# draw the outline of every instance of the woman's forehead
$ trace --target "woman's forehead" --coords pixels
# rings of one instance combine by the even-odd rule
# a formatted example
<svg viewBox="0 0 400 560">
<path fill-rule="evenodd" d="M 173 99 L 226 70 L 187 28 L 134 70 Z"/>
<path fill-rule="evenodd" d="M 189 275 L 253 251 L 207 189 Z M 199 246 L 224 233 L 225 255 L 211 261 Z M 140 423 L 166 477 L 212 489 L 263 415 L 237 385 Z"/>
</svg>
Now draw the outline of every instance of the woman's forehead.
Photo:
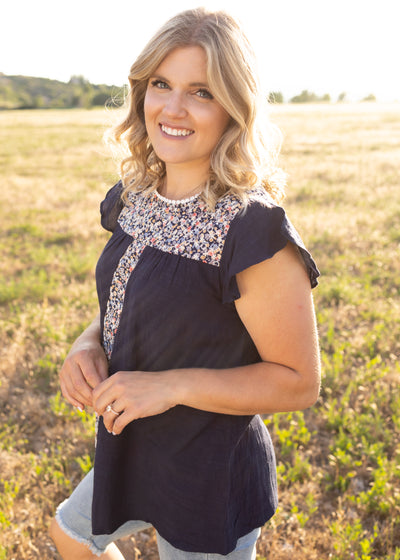
<svg viewBox="0 0 400 560">
<path fill-rule="evenodd" d="M 156 69 L 153 75 L 159 75 L 170 80 L 180 81 L 183 79 L 189 84 L 202 86 L 207 85 L 207 59 L 206 54 L 203 48 L 199 46 L 189 46 L 185 47 L 178 47 L 168 53 Z"/>
</svg>

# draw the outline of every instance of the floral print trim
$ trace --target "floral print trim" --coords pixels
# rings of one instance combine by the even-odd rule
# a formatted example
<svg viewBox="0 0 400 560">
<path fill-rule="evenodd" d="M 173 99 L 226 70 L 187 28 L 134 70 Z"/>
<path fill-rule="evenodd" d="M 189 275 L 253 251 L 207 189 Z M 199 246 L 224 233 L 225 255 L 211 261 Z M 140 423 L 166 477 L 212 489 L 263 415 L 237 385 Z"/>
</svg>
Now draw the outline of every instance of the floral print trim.
<svg viewBox="0 0 400 560">
<path fill-rule="evenodd" d="M 182 201 L 178 204 L 154 193 L 149 195 L 144 193 L 129 193 L 129 205 L 124 207 L 118 219 L 121 229 L 128 235 L 132 237 L 132 241 L 121 258 L 114 274 L 104 320 L 104 338 L 103 343 L 106 355 L 110 358 L 123 307 L 127 283 L 144 248 L 150 246 L 165 252 L 200 261 L 215 266 L 219 266 L 224 244 L 231 222 L 242 207 L 242 203 L 234 196 L 227 196 L 217 203 L 215 211 L 211 212 L 203 201 L 197 196 Z"/>
<path fill-rule="evenodd" d="M 156 195 L 144 195 L 140 193 L 130 196 L 131 205 L 125 207 L 121 213 L 118 222 L 120 226 L 128 235 L 132 236 L 139 252 L 148 245 L 163 251 L 198 260 L 215 266 L 219 265 L 225 239 L 231 222 L 241 207 L 241 202 L 232 197 L 226 197 L 217 205 L 214 212 L 210 212 L 204 202 L 197 197 L 183 201 L 169 201 Z"/>
</svg>

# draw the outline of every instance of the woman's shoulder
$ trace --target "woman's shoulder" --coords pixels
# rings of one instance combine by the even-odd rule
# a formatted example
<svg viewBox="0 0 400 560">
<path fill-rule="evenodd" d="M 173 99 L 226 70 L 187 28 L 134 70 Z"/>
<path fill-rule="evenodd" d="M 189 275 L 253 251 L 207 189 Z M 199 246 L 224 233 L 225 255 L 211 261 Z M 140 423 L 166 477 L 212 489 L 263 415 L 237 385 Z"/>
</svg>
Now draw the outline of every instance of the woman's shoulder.
<svg viewBox="0 0 400 560">
<path fill-rule="evenodd" d="M 241 238 L 241 243 L 245 244 L 250 241 L 256 236 L 264 237 L 267 233 L 269 238 L 274 238 L 278 236 L 282 225 L 284 223 L 286 216 L 285 210 L 275 202 L 267 191 L 263 188 L 259 187 L 247 191 L 245 197 L 240 197 L 233 193 L 228 193 L 217 202 L 212 218 L 213 221 L 225 230 L 227 244 L 234 242 L 236 238 Z"/>
<path fill-rule="evenodd" d="M 300 235 L 289 219 L 284 208 L 275 202 L 269 194 L 263 189 L 254 189 L 248 193 L 246 204 L 242 204 L 240 210 L 231 222 L 221 261 L 222 268 L 226 274 L 227 281 L 225 298 L 230 302 L 238 297 L 238 292 L 235 275 L 245 269 L 264 260 L 271 258 L 289 242 L 297 247 L 307 267 L 312 287 L 316 286 L 319 272 L 315 263 L 310 253 L 306 248 Z"/>
<path fill-rule="evenodd" d="M 113 187 L 109 189 L 104 200 L 100 203 L 101 224 L 105 229 L 112 232 L 115 229 L 119 215 L 124 206 L 124 203 L 121 197 L 123 189 L 122 181 L 118 181 Z"/>
<path fill-rule="evenodd" d="M 260 186 L 247 191 L 246 195 L 246 199 L 247 205 L 251 206 L 252 204 L 259 205 L 266 208 L 272 208 L 279 207 L 277 202 L 273 199 L 270 193 Z"/>
<path fill-rule="evenodd" d="M 251 205 L 260 206 L 266 208 L 271 208 L 278 207 L 278 205 L 267 191 L 262 187 L 254 187 L 254 188 L 246 190 L 241 197 L 234 193 L 229 192 L 217 202 L 216 209 L 223 209 L 230 206 L 234 206 L 238 211 L 241 210 L 243 214 Z"/>
<path fill-rule="evenodd" d="M 219 200 L 216 205 L 215 212 L 217 218 L 222 215 L 229 215 L 230 226 L 234 229 L 241 225 L 249 224 L 249 226 L 257 227 L 259 221 L 283 218 L 285 214 L 285 210 L 275 202 L 269 193 L 263 187 L 258 187 L 247 191 L 242 198 L 235 194 L 229 193 Z"/>
</svg>

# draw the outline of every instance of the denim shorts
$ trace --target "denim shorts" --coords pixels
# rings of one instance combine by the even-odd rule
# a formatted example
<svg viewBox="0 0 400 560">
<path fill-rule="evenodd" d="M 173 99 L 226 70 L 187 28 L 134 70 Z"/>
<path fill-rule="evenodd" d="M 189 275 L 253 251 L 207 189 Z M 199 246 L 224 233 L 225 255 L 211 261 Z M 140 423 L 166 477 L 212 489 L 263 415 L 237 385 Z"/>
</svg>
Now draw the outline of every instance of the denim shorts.
<svg viewBox="0 0 400 560">
<path fill-rule="evenodd" d="M 76 488 L 68 499 L 61 503 L 56 512 L 56 519 L 60 527 L 68 536 L 85 545 L 96 555 L 101 556 L 109 544 L 117 540 L 135 533 L 153 527 L 149 523 L 141 521 L 128 521 L 113 533 L 108 535 L 92 535 L 91 509 L 93 490 L 93 470 L 91 470 Z M 187 552 L 176 549 L 157 533 L 157 541 L 160 560 L 256 560 L 256 543 L 261 530 L 258 528 L 238 539 L 236 549 L 227 555 L 208 553 Z"/>
</svg>

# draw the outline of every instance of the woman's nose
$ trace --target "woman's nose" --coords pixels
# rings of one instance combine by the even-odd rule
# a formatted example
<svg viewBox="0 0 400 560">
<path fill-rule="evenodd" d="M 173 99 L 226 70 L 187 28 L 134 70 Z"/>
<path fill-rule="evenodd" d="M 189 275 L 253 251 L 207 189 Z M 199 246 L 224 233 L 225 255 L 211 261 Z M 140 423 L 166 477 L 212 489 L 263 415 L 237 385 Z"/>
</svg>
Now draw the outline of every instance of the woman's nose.
<svg viewBox="0 0 400 560">
<path fill-rule="evenodd" d="M 165 104 L 164 109 L 165 114 L 171 117 L 182 117 L 186 116 L 187 112 L 184 94 L 178 91 L 172 91 L 168 97 Z"/>
</svg>

